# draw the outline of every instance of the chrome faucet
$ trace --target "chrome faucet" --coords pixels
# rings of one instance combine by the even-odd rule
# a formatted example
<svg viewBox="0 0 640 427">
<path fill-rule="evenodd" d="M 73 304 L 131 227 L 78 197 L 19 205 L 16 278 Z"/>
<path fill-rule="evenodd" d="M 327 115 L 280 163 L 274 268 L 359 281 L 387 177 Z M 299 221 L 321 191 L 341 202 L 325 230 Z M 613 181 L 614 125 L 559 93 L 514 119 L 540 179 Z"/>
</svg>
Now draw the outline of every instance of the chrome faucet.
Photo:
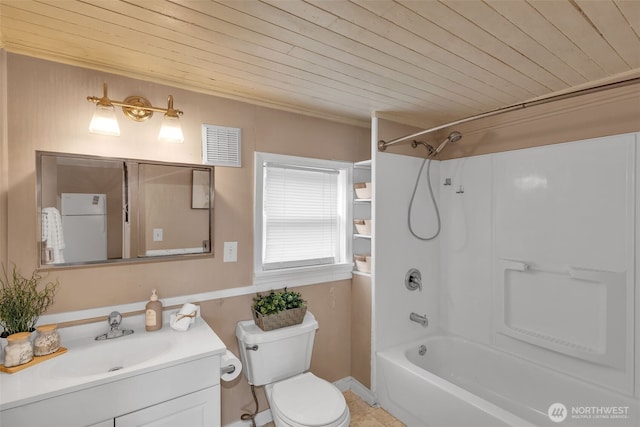
<svg viewBox="0 0 640 427">
<path fill-rule="evenodd" d="M 422 326 L 427 327 L 428 325 L 428 320 L 426 316 L 427 315 L 420 315 L 414 312 L 412 312 L 409 317 L 411 321 L 413 321 L 421 324 Z"/>
<path fill-rule="evenodd" d="M 109 331 L 96 337 L 95 336 L 95 340 L 104 340 L 117 338 L 128 335 L 135 333 L 130 329 L 121 329 L 120 326 L 122 319 L 122 315 L 118 311 L 114 311 L 109 314 L 108 318 L 108 322 L 110 327 Z"/>
<path fill-rule="evenodd" d="M 405 275 L 405 285 L 408 290 L 413 291 L 417 290 L 422 291 L 422 279 L 420 271 L 415 268 L 411 268 Z"/>
</svg>

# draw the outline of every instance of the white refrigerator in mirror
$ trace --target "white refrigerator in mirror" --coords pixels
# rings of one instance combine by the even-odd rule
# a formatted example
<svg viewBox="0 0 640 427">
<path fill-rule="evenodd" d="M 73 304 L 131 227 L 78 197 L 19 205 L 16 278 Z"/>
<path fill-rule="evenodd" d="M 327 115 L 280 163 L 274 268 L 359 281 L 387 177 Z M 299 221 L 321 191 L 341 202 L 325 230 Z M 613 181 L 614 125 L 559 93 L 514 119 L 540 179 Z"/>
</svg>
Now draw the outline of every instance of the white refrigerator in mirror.
<svg viewBox="0 0 640 427">
<path fill-rule="evenodd" d="M 99 261 L 107 259 L 107 207 L 106 194 L 61 193 L 61 212 L 63 233 L 65 242 L 64 259 L 66 263 Z"/>
</svg>

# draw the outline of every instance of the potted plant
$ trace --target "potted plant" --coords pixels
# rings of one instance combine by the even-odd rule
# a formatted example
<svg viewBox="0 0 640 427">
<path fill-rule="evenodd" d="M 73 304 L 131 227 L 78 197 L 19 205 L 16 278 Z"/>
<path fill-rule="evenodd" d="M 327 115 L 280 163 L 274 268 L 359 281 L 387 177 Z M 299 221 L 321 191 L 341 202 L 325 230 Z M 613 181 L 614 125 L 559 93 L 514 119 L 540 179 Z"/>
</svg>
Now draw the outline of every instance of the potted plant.
<svg viewBox="0 0 640 427">
<path fill-rule="evenodd" d="M 271 290 L 268 294 L 264 295 L 259 293 L 253 299 L 252 309 L 254 320 L 257 326 L 263 330 L 267 331 L 298 324 L 302 322 L 307 310 L 306 303 L 299 292 L 290 291 L 285 288 L 281 291 Z"/>
<path fill-rule="evenodd" d="M 59 283 L 55 282 L 48 282 L 41 287 L 42 276 L 34 271 L 29 279 L 19 273 L 14 265 L 11 276 L 7 272 L 3 265 L 3 274 L 0 278 L 0 326 L 4 327 L 0 337 L 4 338 L 12 334 L 20 332 L 32 332 L 40 315 L 44 313 L 53 302 Z"/>
</svg>

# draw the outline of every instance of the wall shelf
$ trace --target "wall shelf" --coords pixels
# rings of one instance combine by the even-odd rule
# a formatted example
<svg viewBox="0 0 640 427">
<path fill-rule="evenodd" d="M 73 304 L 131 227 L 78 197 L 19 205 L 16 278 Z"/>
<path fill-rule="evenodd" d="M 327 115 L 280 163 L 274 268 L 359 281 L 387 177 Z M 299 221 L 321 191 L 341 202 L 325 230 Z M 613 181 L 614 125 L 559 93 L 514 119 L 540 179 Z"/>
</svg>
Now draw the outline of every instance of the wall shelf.
<svg viewBox="0 0 640 427">
<path fill-rule="evenodd" d="M 353 243 L 353 255 L 370 255 L 372 246 L 372 235 L 360 234 L 354 226 L 352 231 Z M 353 213 L 355 219 L 370 219 L 372 214 L 372 198 L 358 198 L 354 189 L 353 200 Z M 371 172 L 372 160 L 368 160 L 354 163 L 353 183 L 371 182 Z M 371 277 L 371 273 L 365 273 L 358 270 L 354 264 L 353 274 L 362 276 Z"/>
</svg>

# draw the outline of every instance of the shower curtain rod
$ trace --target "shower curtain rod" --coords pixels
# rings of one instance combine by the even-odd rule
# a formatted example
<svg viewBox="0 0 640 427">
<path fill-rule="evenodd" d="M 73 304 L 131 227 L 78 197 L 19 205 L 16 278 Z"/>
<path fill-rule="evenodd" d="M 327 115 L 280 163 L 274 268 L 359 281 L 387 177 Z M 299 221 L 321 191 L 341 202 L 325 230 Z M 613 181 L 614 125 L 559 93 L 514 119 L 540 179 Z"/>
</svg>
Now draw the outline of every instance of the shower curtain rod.
<svg viewBox="0 0 640 427">
<path fill-rule="evenodd" d="M 637 77 L 629 79 L 578 90 L 563 94 L 555 95 L 527 102 L 515 104 L 472 116 L 448 123 L 427 129 L 416 133 L 401 137 L 386 142 L 383 140 L 378 141 L 378 151 L 385 151 L 387 147 L 402 142 L 407 141 L 426 134 L 452 126 L 487 117 L 518 110 L 533 106 L 545 104 L 551 102 L 606 90 L 630 85 L 640 83 L 640 77 Z"/>
</svg>

